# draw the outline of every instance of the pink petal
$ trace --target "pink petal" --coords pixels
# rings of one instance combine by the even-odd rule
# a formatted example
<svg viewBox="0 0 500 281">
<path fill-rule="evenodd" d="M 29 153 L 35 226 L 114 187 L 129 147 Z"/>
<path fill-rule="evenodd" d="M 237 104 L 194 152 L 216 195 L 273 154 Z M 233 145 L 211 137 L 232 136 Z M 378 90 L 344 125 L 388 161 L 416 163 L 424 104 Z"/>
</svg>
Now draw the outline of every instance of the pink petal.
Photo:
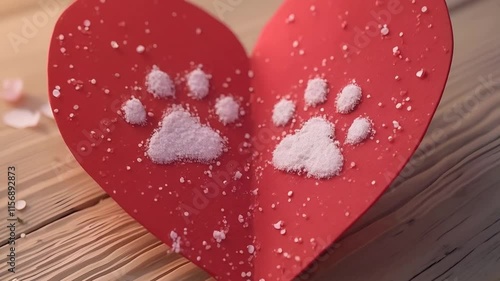
<svg viewBox="0 0 500 281">
<path fill-rule="evenodd" d="M 20 79 L 5 79 L 3 82 L 3 86 L 0 92 L 0 98 L 1 98 L 8 102 L 14 103 L 18 101 L 22 98 L 23 94 L 23 81 Z"/>
<path fill-rule="evenodd" d="M 29 110 L 25 109 L 14 109 L 4 114 L 3 119 L 4 123 L 8 126 L 19 129 L 29 128 L 30 127 L 34 127 L 38 125 L 40 118 L 40 112 L 33 112 Z"/>
</svg>

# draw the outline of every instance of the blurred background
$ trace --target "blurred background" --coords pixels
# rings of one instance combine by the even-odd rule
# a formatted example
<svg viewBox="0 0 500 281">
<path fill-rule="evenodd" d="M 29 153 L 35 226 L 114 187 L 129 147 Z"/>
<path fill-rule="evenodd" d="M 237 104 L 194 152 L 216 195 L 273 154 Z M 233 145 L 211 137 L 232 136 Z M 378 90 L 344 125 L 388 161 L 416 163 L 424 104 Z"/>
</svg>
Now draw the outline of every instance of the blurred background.
<svg viewBox="0 0 500 281">
<path fill-rule="evenodd" d="M 297 280 L 402 281 L 500 281 L 500 34 L 500 0 L 449 0 L 449 6 L 455 33 L 455 57 L 449 82 L 438 111 L 423 143 L 400 177 L 376 206 L 322 257 L 300 276 Z M 46 112 L 47 98 L 46 63 L 51 31 L 59 15 L 72 0 L 1 0 L 0 5 L 0 91 L 4 99 L 0 100 L 0 160 L 3 178 L 7 177 L 7 167 L 16 166 L 17 198 L 26 202 L 26 207 L 19 206 L 16 234 L 17 270 L 15 274 L 8 272 L 9 234 L 4 226 L 0 232 L 0 280 L 36 281 L 87 280 L 119 281 L 140 280 L 211 280 L 208 275 L 178 255 L 166 253 L 168 249 L 127 216 L 78 166 L 63 143 L 54 122 Z M 192 2 L 202 7 L 229 26 L 240 38 L 247 50 L 251 50 L 261 29 L 282 1 L 278 0 L 197 0 Z M 2 178 L 0 188 L 0 218 L 7 226 L 7 180 Z M 24 110 L 13 115 L 11 111 L 20 108 Z M 18 94 L 24 94 L 18 102 Z"/>
</svg>

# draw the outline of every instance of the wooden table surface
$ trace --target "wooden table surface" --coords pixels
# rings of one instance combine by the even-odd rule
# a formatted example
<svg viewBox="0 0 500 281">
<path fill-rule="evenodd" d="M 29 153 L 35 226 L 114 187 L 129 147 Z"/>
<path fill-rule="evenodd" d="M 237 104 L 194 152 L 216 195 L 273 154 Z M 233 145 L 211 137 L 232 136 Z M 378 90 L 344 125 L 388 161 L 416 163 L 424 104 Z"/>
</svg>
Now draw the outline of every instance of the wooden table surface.
<svg viewBox="0 0 500 281">
<path fill-rule="evenodd" d="M 315 264 L 300 280 L 399 281 L 487 281 L 500 280 L 500 35 L 500 0 L 481 0 L 459 1 L 449 1 L 455 31 L 456 51 L 450 80 L 436 116 L 421 147 L 400 177 L 375 207 Z M 65 146 L 52 120 L 45 118 L 36 129 L 14 130 L 0 123 L 0 157 L 3 181 L 0 186 L 1 220 L 6 224 L 7 216 L 6 166 L 17 166 L 18 198 L 27 201 L 29 207 L 18 213 L 24 223 L 18 227 L 17 234 L 25 233 L 26 237 L 17 239 L 17 274 L 7 272 L 7 232 L 4 226 L 0 232 L 0 280 L 36 281 L 97 280 L 107 281 L 158 280 L 211 280 L 208 275 L 178 255 L 167 253 L 168 249 L 129 217 L 110 199 L 76 163 Z M 0 0 L 0 78 L 23 77 L 28 95 L 24 105 L 34 107 L 46 102 L 46 56 L 50 33 L 58 14 L 72 0 Z M 251 49 L 261 28 L 282 0 L 244 0 L 240 1 L 218 0 L 198 0 L 194 1 L 219 16 L 239 35 L 247 49 Z M 219 15 L 215 12 L 215 3 L 239 3 L 232 10 Z M 33 22 L 34 17 L 38 25 L 23 31 L 26 22 Z M 10 107 L 0 102 L 1 114 Z M 11 42 L 16 35 L 24 40 Z"/>
</svg>

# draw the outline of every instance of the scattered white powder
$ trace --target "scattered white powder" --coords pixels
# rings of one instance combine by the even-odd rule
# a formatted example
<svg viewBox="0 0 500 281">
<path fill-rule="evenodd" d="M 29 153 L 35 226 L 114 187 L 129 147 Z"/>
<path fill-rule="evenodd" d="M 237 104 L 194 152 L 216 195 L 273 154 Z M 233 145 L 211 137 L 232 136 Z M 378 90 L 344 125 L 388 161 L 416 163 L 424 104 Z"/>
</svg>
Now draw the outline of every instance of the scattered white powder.
<svg viewBox="0 0 500 281">
<path fill-rule="evenodd" d="M 296 134 L 286 136 L 278 145 L 273 153 L 273 164 L 277 169 L 288 172 L 299 172 L 306 171 L 308 177 L 314 177 L 319 179 L 332 177 L 339 174 L 343 165 L 343 156 L 339 148 L 333 139 L 334 129 L 334 125 L 323 118 L 315 117 L 308 120 Z"/>
<path fill-rule="evenodd" d="M 146 77 L 146 81 L 147 91 L 152 94 L 157 98 L 166 98 L 175 96 L 175 86 L 172 80 L 168 74 L 160 70 L 157 66 L 153 66 L 152 70 Z"/>
<path fill-rule="evenodd" d="M 172 250 L 176 253 L 180 253 L 181 249 L 180 245 L 181 245 L 180 237 L 178 235 L 175 231 L 171 231 L 170 236 L 170 237 L 172 240 Z"/>
<path fill-rule="evenodd" d="M 293 116 L 295 112 L 295 104 L 291 101 L 286 99 L 282 99 L 274 106 L 272 118 L 273 122 L 276 126 L 283 126 L 287 124 Z"/>
<path fill-rule="evenodd" d="M 372 131 L 372 124 L 371 120 L 365 117 L 357 117 L 353 122 L 348 131 L 346 142 L 348 144 L 355 145 L 360 143 L 368 138 Z"/>
<path fill-rule="evenodd" d="M 222 241 L 226 239 L 226 235 L 225 232 L 221 231 L 219 231 L 215 230 L 213 233 L 213 238 L 218 242 L 216 243 L 221 243 Z"/>
<path fill-rule="evenodd" d="M 147 114 L 145 109 L 141 101 L 134 97 L 131 98 L 131 99 L 124 103 L 123 107 L 122 105 L 122 110 L 124 114 L 124 118 L 127 123 L 134 125 L 144 125 L 146 122 Z"/>
<path fill-rule="evenodd" d="M 233 97 L 227 96 L 225 97 L 221 97 L 221 98 L 217 100 L 217 102 L 215 106 L 216 114 L 218 115 L 220 122 L 221 122 L 225 125 L 235 122 L 238 119 L 239 115 L 239 104 L 235 101 Z"/>
<path fill-rule="evenodd" d="M 168 164 L 176 161 L 187 160 L 204 163 L 214 160 L 222 154 L 224 146 L 224 140 L 219 134 L 210 127 L 201 124 L 198 118 L 193 116 L 188 112 L 181 108 L 174 108 L 163 117 L 160 128 L 156 130 L 150 139 L 147 154 L 154 163 L 161 164 Z"/>
<path fill-rule="evenodd" d="M 308 81 L 308 83 L 307 88 L 306 88 L 304 97 L 307 105 L 311 106 L 315 106 L 319 104 L 324 103 L 327 99 L 328 89 L 328 85 L 326 80 L 319 78 L 315 78 Z"/>
<path fill-rule="evenodd" d="M 336 99 L 337 113 L 346 114 L 352 112 L 359 103 L 362 97 L 362 89 L 355 84 L 350 84 L 343 88 L 343 89 Z"/>
<path fill-rule="evenodd" d="M 187 75 L 187 83 L 189 90 L 189 96 L 196 100 L 200 100 L 204 98 L 208 95 L 210 86 L 209 77 L 204 71 L 200 69 L 196 69 Z"/>
</svg>

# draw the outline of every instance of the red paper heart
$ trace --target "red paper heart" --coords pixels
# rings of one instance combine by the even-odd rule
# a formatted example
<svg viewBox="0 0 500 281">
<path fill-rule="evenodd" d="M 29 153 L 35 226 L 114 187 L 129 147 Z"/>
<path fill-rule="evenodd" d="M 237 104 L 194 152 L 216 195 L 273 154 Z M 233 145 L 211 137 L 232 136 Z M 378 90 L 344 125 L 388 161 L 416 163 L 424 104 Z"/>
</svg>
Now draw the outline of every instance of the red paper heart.
<svg viewBox="0 0 500 281">
<path fill-rule="evenodd" d="M 49 85 L 52 108 L 65 141 L 83 168 L 133 217 L 166 244 L 177 247 L 183 255 L 221 280 L 291 280 L 371 206 L 390 184 L 409 159 L 422 139 L 442 94 L 451 63 L 452 35 L 445 1 L 420 0 L 417 4 L 409 1 L 286 1 L 264 30 L 250 60 L 234 35 L 224 26 L 197 8 L 183 1 L 158 1 L 78 0 L 64 13 L 56 26 L 49 56 Z M 180 162 L 164 165 L 154 164 L 146 154 L 148 140 L 157 128 L 164 114 L 178 104 L 225 137 L 227 150 L 214 163 Z M 328 179 L 307 178 L 305 172 L 298 174 L 279 171 L 272 166 L 273 151 L 286 134 L 291 135 L 309 119 L 318 115 L 336 125 L 334 138 L 339 141 L 345 163 L 339 175 Z M 145 76 L 156 65 L 176 80 L 176 98 L 158 99 L 146 91 Z M 212 76 L 209 94 L 204 100 L 189 98 L 184 77 L 201 64 L 205 72 Z M 363 99 L 352 114 L 338 114 L 335 108 L 336 94 L 354 80 L 363 89 Z M 373 122 L 375 133 L 372 138 L 354 146 L 344 143 L 350 123 L 359 116 L 369 117 Z M 221 95 L 232 96 L 240 103 L 242 114 L 236 123 L 225 125 L 218 120 L 213 108 Z M 319 77 L 328 81 L 329 94 L 326 102 L 315 107 L 306 107 L 303 96 L 308 80 Z M 133 96 L 138 98 L 150 114 L 144 126 L 133 126 L 124 121 L 121 106 Z M 273 107 L 281 97 L 287 97 L 297 104 L 294 121 L 283 127 L 276 127 L 271 120 Z"/>
</svg>

